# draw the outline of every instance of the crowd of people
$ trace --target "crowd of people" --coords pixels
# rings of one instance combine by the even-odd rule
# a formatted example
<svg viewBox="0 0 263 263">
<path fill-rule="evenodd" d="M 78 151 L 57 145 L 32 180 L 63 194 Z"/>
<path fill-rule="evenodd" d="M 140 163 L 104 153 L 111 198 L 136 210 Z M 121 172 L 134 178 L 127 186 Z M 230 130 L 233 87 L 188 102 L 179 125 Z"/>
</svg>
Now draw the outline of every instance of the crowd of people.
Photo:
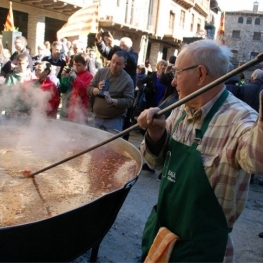
<svg viewBox="0 0 263 263">
<path fill-rule="evenodd" d="M 165 101 L 171 94 L 175 94 L 176 90 L 171 86 L 172 74 L 165 72 L 169 61 L 161 60 L 156 65 L 157 71 L 152 71 L 148 59 L 144 64 L 138 65 L 138 55 L 133 49 L 133 43 L 130 38 L 124 37 L 119 40 L 114 39 L 110 32 L 106 37 L 101 30 L 96 35 L 95 46 L 86 48 L 85 43 L 79 40 L 69 41 L 65 38 L 51 42 L 47 41 L 37 46 L 37 54 L 31 55 L 31 51 L 27 44 L 27 39 L 23 36 L 16 37 L 14 43 L 16 51 L 12 54 L 0 43 L 1 77 L 2 90 L 21 94 L 15 97 L 10 105 L 2 105 L 1 111 L 5 111 L 6 115 L 10 116 L 26 114 L 30 115 L 33 109 L 37 108 L 36 104 L 43 106 L 42 110 L 46 112 L 47 117 L 58 118 L 87 125 L 90 111 L 94 117 L 94 126 L 113 133 L 117 133 L 133 124 L 141 111 L 147 108 L 158 105 Z M 43 97 L 46 102 L 36 102 L 35 100 L 25 101 L 29 97 L 34 97 L 34 93 L 38 94 L 36 86 L 50 95 Z M 164 72 L 169 78 L 162 81 Z M 129 133 L 123 138 L 129 140 Z M 174 60 L 171 66 L 173 66 L 176 58 L 174 55 Z M 145 103 L 141 104 L 142 96 Z M 140 70 L 145 74 L 140 76 Z M 21 110 L 24 106 L 27 110 Z"/>
<path fill-rule="evenodd" d="M 78 40 L 71 43 L 66 39 L 51 43 L 46 42 L 38 47 L 38 55 L 31 57 L 27 49 L 27 43 L 25 37 L 17 37 L 15 43 L 16 53 L 10 54 L 0 42 L 1 72 L 3 80 L 1 84 L 1 93 L 17 90 L 13 103 L 2 108 L 7 116 L 22 115 L 30 115 L 33 108 L 40 108 L 47 117 L 56 118 L 59 105 L 61 102 L 60 118 L 77 123 L 87 124 L 90 110 L 94 115 L 94 126 L 114 134 L 129 127 L 134 121 L 138 122 L 144 137 L 140 149 L 145 160 L 143 168 L 151 172 L 156 168 L 161 168 L 159 198 L 145 226 L 142 244 L 142 262 L 158 262 L 164 254 L 170 261 L 181 262 L 233 262 L 234 254 L 233 243 L 229 234 L 245 206 L 251 175 L 263 172 L 263 110 L 263 71 L 258 69 L 253 72 L 249 83 L 239 82 L 231 87 L 231 82 L 222 83 L 164 115 L 156 117 L 156 112 L 198 90 L 229 72 L 231 51 L 225 46 L 221 46 L 210 40 L 200 40 L 183 47 L 178 56 L 171 56 L 168 61 L 161 59 L 153 70 L 148 60 L 143 64 L 138 64 L 138 55 L 132 48 L 133 44 L 131 38 L 123 37 L 117 43 L 110 33 L 106 37 L 100 30 L 96 35 L 95 48 L 85 49 L 85 45 Z M 96 51 L 110 63 L 104 66 L 96 58 Z M 44 103 L 33 99 L 32 92 L 45 96 Z M 161 242 L 169 235 L 171 242 Z"/>
</svg>

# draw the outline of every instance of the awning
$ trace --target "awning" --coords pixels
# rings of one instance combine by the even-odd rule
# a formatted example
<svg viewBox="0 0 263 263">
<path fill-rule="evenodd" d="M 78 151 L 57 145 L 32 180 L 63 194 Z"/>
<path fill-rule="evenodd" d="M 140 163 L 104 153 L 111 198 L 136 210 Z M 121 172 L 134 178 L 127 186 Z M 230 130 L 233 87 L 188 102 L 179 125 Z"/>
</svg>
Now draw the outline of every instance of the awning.
<svg viewBox="0 0 263 263">
<path fill-rule="evenodd" d="M 83 35 L 87 35 L 90 33 L 97 33 L 98 31 L 98 5 L 91 5 L 84 7 L 79 10 L 69 17 L 68 21 L 57 33 L 57 38 L 60 39 L 64 37 L 69 37 Z"/>
</svg>

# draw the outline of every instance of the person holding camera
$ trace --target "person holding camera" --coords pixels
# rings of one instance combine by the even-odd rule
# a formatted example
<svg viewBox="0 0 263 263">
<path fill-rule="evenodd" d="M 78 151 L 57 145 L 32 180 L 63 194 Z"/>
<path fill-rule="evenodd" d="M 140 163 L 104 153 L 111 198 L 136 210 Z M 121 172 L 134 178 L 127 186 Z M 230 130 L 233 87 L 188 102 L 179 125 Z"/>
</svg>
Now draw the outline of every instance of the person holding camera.
<svg viewBox="0 0 263 263">
<path fill-rule="evenodd" d="M 88 120 L 89 97 L 86 92 L 86 88 L 90 83 L 93 77 L 90 72 L 86 68 L 86 62 L 85 58 L 81 55 L 75 55 L 73 58 L 73 67 L 67 72 L 68 68 L 64 68 L 62 75 L 61 83 L 60 88 L 61 92 L 65 94 L 61 114 L 61 118 L 65 118 L 70 121 L 82 124 L 87 124 Z"/>
<path fill-rule="evenodd" d="M 110 64 L 110 68 L 102 68 L 98 70 L 87 90 L 87 94 L 94 97 L 93 111 L 95 115 L 94 122 L 95 127 L 115 134 L 119 131 L 123 130 L 124 119 L 127 113 L 127 109 L 131 107 L 133 103 L 134 97 L 134 89 L 133 82 L 130 76 L 124 70 L 125 64 L 127 60 L 126 53 L 122 51 L 118 51 L 113 54 Z"/>
<path fill-rule="evenodd" d="M 132 49 L 133 44 L 132 40 L 128 37 L 124 37 L 120 39 L 119 44 L 117 45 L 115 40 L 110 32 L 103 32 L 103 30 L 100 30 L 96 35 L 96 45 L 101 55 L 107 59 L 107 60 L 111 60 L 112 57 L 115 52 L 119 51 L 123 51 L 126 53 L 127 59 L 124 69 L 130 76 L 132 78 L 134 91 L 135 93 L 136 81 L 137 83 L 136 76 L 136 72 L 138 61 L 138 53 L 134 52 L 133 47 Z M 131 106 L 127 111 L 127 113 L 124 121 L 124 125 L 123 129 L 129 128 L 131 124 L 132 111 L 133 109 Z M 127 134 L 123 137 L 126 140 L 130 139 L 129 138 L 129 134 Z"/>
</svg>

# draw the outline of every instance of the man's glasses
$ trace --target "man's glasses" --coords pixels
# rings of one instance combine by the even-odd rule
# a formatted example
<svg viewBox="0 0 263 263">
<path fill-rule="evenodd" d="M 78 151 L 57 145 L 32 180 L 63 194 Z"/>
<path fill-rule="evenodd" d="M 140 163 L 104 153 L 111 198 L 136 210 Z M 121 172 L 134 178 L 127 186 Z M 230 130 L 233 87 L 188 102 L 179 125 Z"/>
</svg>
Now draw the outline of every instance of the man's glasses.
<svg viewBox="0 0 263 263">
<path fill-rule="evenodd" d="M 177 78 L 177 75 L 182 72 L 188 70 L 193 69 L 198 67 L 200 65 L 196 65 L 180 70 L 176 71 L 176 69 L 174 73 L 174 78 Z"/>
</svg>

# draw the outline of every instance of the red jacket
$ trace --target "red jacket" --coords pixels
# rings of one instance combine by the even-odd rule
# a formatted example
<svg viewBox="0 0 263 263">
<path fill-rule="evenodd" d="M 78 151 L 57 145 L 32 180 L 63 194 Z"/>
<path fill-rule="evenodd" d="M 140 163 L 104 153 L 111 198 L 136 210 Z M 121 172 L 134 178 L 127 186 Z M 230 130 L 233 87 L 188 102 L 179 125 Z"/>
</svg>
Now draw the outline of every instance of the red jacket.
<svg viewBox="0 0 263 263">
<path fill-rule="evenodd" d="M 70 94 L 68 110 L 68 120 L 79 123 L 85 124 L 87 121 L 88 114 L 89 100 L 89 96 L 88 96 L 86 91 L 93 77 L 89 71 L 87 70 L 78 73 L 77 77 L 72 83 L 72 90 Z"/>
<path fill-rule="evenodd" d="M 41 86 L 40 87 L 43 91 L 50 92 L 50 98 L 48 102 L 48 105 L 46 105 L 46 110 L 45 108 L 48 117 L 56 118 L 57 110 L 59 106 L 60 100 L 60 98 L 58 90 L 56 85 L 51 81 L 49 77 L 48 77 L 41 83 L 40 81 Z"/>
</svg>

